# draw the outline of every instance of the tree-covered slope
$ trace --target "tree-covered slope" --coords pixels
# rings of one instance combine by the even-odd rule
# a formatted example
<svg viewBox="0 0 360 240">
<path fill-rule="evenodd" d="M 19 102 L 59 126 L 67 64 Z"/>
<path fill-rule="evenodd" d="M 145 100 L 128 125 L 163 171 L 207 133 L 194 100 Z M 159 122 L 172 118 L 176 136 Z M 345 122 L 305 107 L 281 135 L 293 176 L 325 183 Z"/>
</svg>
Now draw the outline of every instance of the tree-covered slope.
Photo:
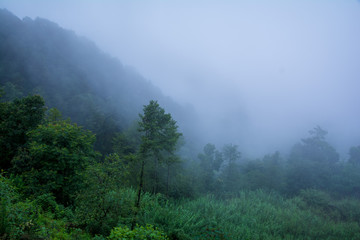
<svg viewBox="0 0 360 240">
<path fill-rule="evenodd" d="M 56 24 L 47 20 L 39 18 L 33 20 L 29 18 L 20 19 L 6 10 L 0 10 L 0 84 L 5 87 L 5 95 L 2 100 L 12 100 L 17 97 L 37 93 L 43 96 L 48 106 L 58 108 L 67 117 L 93 131 L 97 134 L 97 140 L 96 147 L 103 152 L 109 152 L 113 134 L 128 126 L 137 116 L 141 112 L 142 106 L 146 104 L 152 99 L 156 99 L 170 111 L 181 121 L 185 114 L 185 110 L 169 98 L 164 96 L 161 91 L 135 71 L 121 64 L 119 60 L 111 57 L 103 52 L 93 43 L 85 38 L 79 37 L 73 32 L 63 29 Z"/>
</svg>

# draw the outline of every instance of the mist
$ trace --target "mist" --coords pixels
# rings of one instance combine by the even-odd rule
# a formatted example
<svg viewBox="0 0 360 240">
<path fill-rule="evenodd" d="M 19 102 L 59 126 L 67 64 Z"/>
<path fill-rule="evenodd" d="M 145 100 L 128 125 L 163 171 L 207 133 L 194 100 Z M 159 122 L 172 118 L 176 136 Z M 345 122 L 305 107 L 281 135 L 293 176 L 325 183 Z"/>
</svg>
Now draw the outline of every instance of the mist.
<svg viewBox="0 0 360 240">
<path fill-rule="evenodd" d="M 119 59 L 126 65 L 132 66 L 167 95 L 184 105 L 191 104 L 198 115 L 199 123 L 193 125 L 200 128 L 203 143 L 211 142 L 220 146 L 226 143 L 236 144 L 245 155 L 257 157 L 278 150 L 285 153 L 294 143 L 307 136 L 308 131 L 318 124 L 329 132 L 328 139 L 345 159 L 349 146 L 360 145 L 360 112 L 358 108 L 360 83 L 360 3 L 356 1 L 229 1 L 146 1 L 39 1 L 16 1 L 0 0 L 0 8 L 5 8 L 22 18 L 26 16 L 46 18 L 95 42 L 102 50 Z"/>
</svg>

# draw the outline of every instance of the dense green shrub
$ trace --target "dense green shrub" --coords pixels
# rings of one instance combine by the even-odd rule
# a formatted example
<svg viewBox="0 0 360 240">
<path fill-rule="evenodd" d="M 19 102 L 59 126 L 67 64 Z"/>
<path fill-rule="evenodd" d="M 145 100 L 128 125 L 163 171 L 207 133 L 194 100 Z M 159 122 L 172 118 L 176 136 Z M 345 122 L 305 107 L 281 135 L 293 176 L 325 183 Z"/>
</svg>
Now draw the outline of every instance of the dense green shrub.
<svg viewBox="0 0 360 240">
<path fill-rule="evenodd" d="M 17 239 L 26 234 L 33 234 L 36 230 L 36 226 L 33 220 L 37 218 L 37 210 L 35 206 L 32 202 L 28 201 L 20 201 L 19 196 L 16 190 L 11 181 L 0 174 L 0 237 L 3 239 Z"/>
<path fill-rule="evenodd" d="M 55 196 L 57 201 L 65 205 L 69 205 L 74 201 L 74 196 L 82 187 L 83 182 L 82 173 L 86 167 L 97 155 L 93 148 L 95 137 L 91 132 L 83 129 L 75 124 L 71 124 L 66 121 L 59 121 L 37 126 L 35 130 L 29 131 L 27 135 L 29 139 L 26 150 L 19 154 L 13 159 L 14 169 L 23 179 L 26 186 L 26 194 L 38 196 L 44 194 L 51 193 Z"/>
<path fill-rule="evenodd" d="M 76 202 L 76 210 L 75 210 L 77 222 L 92 234 L 99 234 L 107 236 L 113 228 L 121 224 L 130 224 L 133 218 L 136 193 L 134 189 L 129 188 L 109 189 L 105 188 L 103 185 L 99 185 L 99 186 L 88 187 L 88 191 L 81 192 Z M 100 186 L 104 187 L 103 190 Z"/>
<path fill-rule="evenodd" d="M 36 220 L 36 224 L 38 225 L 38 229 L 36 233 L 36 239 L 62 239 L 64 240 L 69 239 L 84 240 L 91 239 L 91 236 L 82 230 L 78 228 L 73 227 L 69 227 L 70 224 L 64 219 L 56 219 L 53 214 L 46 212 L 47 213 L 40 214 Z"/>
<path fill-rule="evenodd" d="M 0 169 L 9 170 L 13 165 L 12 160 L 15 155 L 17 155 L 18 150 L 24 147 L 28 139 L 27 132 L 36 128 L 43 120 L 45 114 L 44 99 L 38 95 L 30 96 L 20 99 L 16 99 L 12 102 L 0 102 Z"/>
<path fill-rule="evenodd" d="M 110 240 L 135 240 L 139 239 L 158 240 L 168 240 L 169 238 L 161 231 L 155 228 L 151 225 L 146 225 L 145 227 L 141 226 L 137 226 L 132 230 L 131 230 L 126 226 L 121 227 L 116 227 L 112 230 L 110 236 L 107 238 Z"/>
<path fill-rule="evenodd" d="M 33 201 L 27 200 L 23 200 L 10 180 L 0 175 L 0 239 L 72 239 L 90 239 L 90 236 L 79 229 L 74 227 L 70 228 L 69 220 L 71 220 L 71 210 L 57 204 L 54 199 L 50 194 L 43 195 L 38 197 Z"/>
<path fill-rule="evenodd" d="M 360 224 L 360 201 L 357 199 L 346 198 L 339 201 L 336 201 L 334 204 L 340 213 L 341 215 L 341 220 L 344 221 L 354 221 Z"/>
</svg>

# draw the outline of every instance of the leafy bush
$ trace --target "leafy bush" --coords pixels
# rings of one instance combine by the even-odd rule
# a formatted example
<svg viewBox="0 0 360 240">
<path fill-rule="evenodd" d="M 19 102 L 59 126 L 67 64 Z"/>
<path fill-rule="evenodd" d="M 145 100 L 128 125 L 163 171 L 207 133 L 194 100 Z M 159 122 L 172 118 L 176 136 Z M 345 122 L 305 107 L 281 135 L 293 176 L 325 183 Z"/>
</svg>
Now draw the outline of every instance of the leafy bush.
<svg viewBox="0 0 360 240">
<path fill-rule="evenodd" d="M 357 199 L 346 198 L 336 202 L 335 205 L 340 212 L 341 214 L 342 219 L 340 220 L 350 221 L 354 221 L 360 224 L 360 201 Z"/>
<path fill-rule="evenodd" d="M 28 200 L 23 200 L 10 180 L 4 177 L 0 173 L 0 239 L 81 239 L 90 239 L 90 236 L 79 229 L 74 227 L 69 227 L 69 220 L 73 217 L 70 209 L 65 208 L 54 201 L 54 197 L 49 194 L 41 195 L 32 201 Z"/>
<path fill-rule="evenodd" d="M 34 220 L 37 216 L 37 210 L 35 205 L 31 202 L 27 200 L 25 201 L 20 201 L 19 196 L 16 190 L 11 181 L 0 174 L 0 227 L 0 237 L 4 239 L 17 239 L 26 234 L 33 234 L 36 230 L 36 226 Z"/>
<path fill-rule="evenodd" d="M 83 180 L 81 173 L 86 167 L 97 155 L 93 148 L 95 137 L 91 132 L 84 130 L 75 124 L 71 124 L 65 121 L 60 121 L 38 126 L 35 130 L 29 131 L 27 135 L 29 139 L 28 143 L 27 150 L 13 159 L 14 168 L 17 174 L 21 175 L 27 188 L 27 194 L 38 196 L 44 194 L 51 193 L 55 196 L 57 201 L 65 205 L 69 205 L 74 201 L 74 196 L 78 190 L 82 188 Z"/>
<path fill-rule="evenodd" d="M 92 234 L 99 234 L 107 236 L 110 233 L 111 229 L 119 225 L 119 223 L 125 224 L 129 224 L 133 216 L 133 212 L 135 197 L 135 191 L 132 189 L 110 189 L 102 184 L 95 184 L 95 183 L 80 193 L 76 201 L 76 209 L 75 211 L 77 222 Z M 93 174 L 94 178 L 97 178 L 97 175 Z"/>
<path fill-rule="evenodd" d="M 126 226 L 120 227 L 116 227 L 112 230 L 110 235 L 107 239 L 114 240 L 128 240 L 126 239 L 133 240 L 141 239 L 156 240 L 169 240 L 169 238 L 161 231 L 155 228 L 151 225 L 146 225 L 145 227 L 142 226 L 138 226 L 131 230 Z"/>
<path fill-rule="evenodd" d="M 9 210 L 9 207 L 12 201 L 15 197 L 15 193 L 14 189 L 10 184 L 8 180 L 0 174 L 0 237 L 5 235 L 9 233 L 10 229 L 9 218 L 8 214 Z"/>
<path fill-rule="evenodd" d="M 334 199 L 327 193 L 322 191 L 310 189 L 300 191 L 300 196 L 306 204 L 305 208 L 306 207 L 310 209 L 315 213 L 322 216 L 330 218 L 337 221 L 354 222 L 360 223 L 360 200 L 353 198 L 346 198 L 339 200 Z"/>
<path fill-rule="evenodd" d="M 328 207 L 331 201 L 331 198 L 329 194 L 323 191 L 318 190 L 314 189 L 307 189 L 305 190 L 301 190 L 300 193 L 300 197 L 310 206 L 325 208 Z"/>
<path fill-rule="evenodd" d="M 63 240 L 69 239 L 84 240 L 91 239 L 91 236 L 89 234 L 85 233 L 81 229 L 73 227 L 69 227 L 70 224 L 64 219 L 55 219 L 52 213 L 46 212 L 48 213 L 39 214 L 39 216 L 36 220 L 36 224 L 40 227 L 36 233 L 36 238 L 45 239 L 65 239 Z"/>
</svg>

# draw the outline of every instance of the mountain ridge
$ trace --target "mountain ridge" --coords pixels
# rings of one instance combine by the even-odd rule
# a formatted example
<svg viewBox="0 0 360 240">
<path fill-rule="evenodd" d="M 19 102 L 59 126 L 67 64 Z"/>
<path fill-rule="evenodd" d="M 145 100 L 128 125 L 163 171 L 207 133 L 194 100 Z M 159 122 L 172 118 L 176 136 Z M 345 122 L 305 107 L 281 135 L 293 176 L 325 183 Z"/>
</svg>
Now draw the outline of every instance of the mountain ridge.
<svg viewBox="0 0 360 240">
<path fill-rule="evenodd" d="M 5 100 L 10 100 L 14 98 L 31 94 L 39 94 L 43 96 L 48 106 L 58 108 L 65 117 L 70 117 L 72 121 L 84 126 L 94 132 L 99 136 L 121 131 L 129 126 L 138 116 L 143 106 L 153 99 L 158 101 L 179 123 L 181 129 L 186 130 L 189 115 L 195 114 L 190 109 L 186 109 L 162 93 L 160 89 L 155 86 L 132 68 L 124 66 L 120 61 L 99 49 L 95 43 L 84 37 L 77 36 L 75 32 L 61 28 L 59 25 L 46 19 L 38 18 L 33 20 L 28 17 L 21 19 L 5 9 L 0 9 L 0 84 L 5 87 Z M 110 152 L 111 144 L 111 137 L 109 136 L 105 146 L 98 146 L 97 149 L 103 152 Z"/>
</svg>

